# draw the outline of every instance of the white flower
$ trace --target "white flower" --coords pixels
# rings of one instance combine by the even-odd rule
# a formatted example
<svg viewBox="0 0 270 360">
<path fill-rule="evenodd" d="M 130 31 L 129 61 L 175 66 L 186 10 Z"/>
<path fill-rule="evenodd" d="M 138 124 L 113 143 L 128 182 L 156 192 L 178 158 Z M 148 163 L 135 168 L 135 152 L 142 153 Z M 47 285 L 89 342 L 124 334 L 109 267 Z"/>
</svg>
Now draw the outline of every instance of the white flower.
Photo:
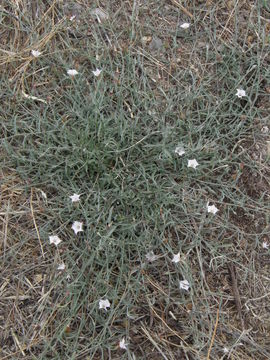
<svg viewBox="0 0 270 360">
<path fill-rule="evenodd" d="M 188 29 L 190 26 L 190 24 L 188 23 L 183 23 L 183 24 L 179 26 L 183 29 Z"/>
<path fill-rule="evenodd" d="M 109 309 L 111 305 L 108 299 L 102 300 L 103 299 L 99 300 L 99 309 L 104 309 L 106 312 L 108 307 Z"/>
<path fill-rule="evenodd" d="M 83 223 L 78 221 L 75 221 L 72 226 L 72 228 L 75 234 L 77 235 L 78 232 L 82 232 L 83 230 Z"/>
<path fill-rule="evenodd" d="M 75 194 L 72 195 L 68 197 L 71 199 L 72 203 L 75 202 L 81 201 L 80 200 L 80 195 L 78 194 L 73 193 Z"/>
<path fill-rule="evenodd" d="M 74 15 L 70 17 L 69 20 L 71 21 L 75 20 L 76 16 L 77 15 Z"/>
<path fill-rule="evenodd" d="M 32 56 L 36 58 L 40 56 L 41 54 L 42 53 L 37 50 L 32 50 L 31 52 Z"/>
<path fill-rule="evenodd" d="M 196 168 L 199 164 L 196 159 L 191 159 L 193 160 L 188 160 L 188 167 L 190 167 L 196 169 Z"/>
<path fill-rule="evenodd" d="M 185 151 L 183 147 L 182 146 L 178 146 L 177 148 L 176 146 L 175 153 L 180 156 L 181 156 L 185 154 Z"/>
<path fill-rule="evenodd" d="M 65 270 L 65 264 L 63 263 L 58 265 L 57 269 L 63 271 L 61 270 Z"/>
<path fill-rule="evenodd" d="M 42 197 L 46 200 L 47 200 L 47 195 L 44 191 L 40 190 L 41 192 Z"/>
<path fill-rule="evenodd" d="M 97 77 L 101 74 L 102 70 L 98 69 L 94 70 L 96 71 L 92 71 L 92 73 L 95 74 L 93 75 Z"/>
<path fill-rule="evenodd" d="M 150 251 L 150 252 L 146 254 L 146 259 L 150 262 L 151 262 L 155 261 L 158 257 L 159 256 L 155 255 L 153 251 Z"/>
<path fill-rule="evenodd" d="M 210 205 L 212 206 L 208 205 L 207 206 L 207 212 L 210 213 L 211 213 L 215 215 L 219 210 L 215 205 Z"/>
<path fill-rule="evenodd" d="M 261 128 L 261 132 L 264 134 L 266 134 L 270 131 L 269 130 L 268 126 L 264 126 Z"/>
<path fill-rule="evenodd" d="M 264 249 L 268 249 L 269 247 L 269 242 L 268 244 L 265 240 L 262 244 L 262 246 Z"/>
<path fill-rule="evenodd" d="M 71 76 L 74 76 L 78 74 L 78 71 L 75 69 L 69 69 L 68 71 L 67 69 L 67 74 Z"/>
<path fill-rule="evenodd" d="M 190 286 L 189 282 L 186 280 L 181 280 L 183 281 L 179 281 L 180 290 L 181 289 L 183 289 L 188 291 Z"/>
<path fill-rule="evenodd" d="M 173 256 L 172 262 L 176 263 L 180 262 L 180 252 L 174 255 Z"/>
<path fill-rule="evenodd" d="M 237 96 L 239 98 L 245 97 L 246 95 L 246 94 L 245 90 L 241 89 L 237 89 L 236 97 Z"/>
<path fill-rule="evenodd" d="M 230 353 L 229 352 L 229 349 L 226 347 L 223 348 L 223 353 L 226 354 Z"/>
<path fill-rule="evenodd" d="M 129 345 L 125 342 L 125 338 L 124 337 L 121 341 L 120 339 L 119 346 L 120 348 L 126 350 L 127 350 L 127 345 Z"/>
<path fill-rule="evenodd" d="M 49 236 L 50 245 L 51 244 L 55 244 L 56 247 L 62 240 L 56 235 L 53 236 Z"/>
</svg>

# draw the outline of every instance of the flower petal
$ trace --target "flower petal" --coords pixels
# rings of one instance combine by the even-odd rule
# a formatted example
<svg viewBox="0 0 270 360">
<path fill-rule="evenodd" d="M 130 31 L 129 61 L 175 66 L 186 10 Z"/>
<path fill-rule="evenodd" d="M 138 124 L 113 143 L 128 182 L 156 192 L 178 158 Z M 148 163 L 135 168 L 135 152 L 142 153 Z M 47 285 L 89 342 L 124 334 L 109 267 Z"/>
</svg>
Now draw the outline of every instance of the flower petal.
<svg viewBox="0 0 270 360">
<path fill-rule="evenodd" d="M 158 256 L 153 253 L 155 252 L 151 251 L 150 252 L 146 254 L 146 258 L 149 262 L 153 262 L 153 261 L 157 260 Z"/>
<path fill-rule="evenodd" d="M 185 150 L 184 150 L 183 146 L 178 146 L 177 148 L 176 146 L 175 152 L 177 155 L 182 156 L 185 154 Z"/>
<path fill-rule="evenodd" d="M 63 263 L 58 265 L 57 269 L 63 271 L 61 270 L 65 270 L 65 264 Z"/>
<path fill-rule="evenodd" d="M 180 252 L 174 255 L 173 256 L 172 262 L 176 263 L 180 262 Z"/>
<path fill-rule="evenodd" d="M 186 23 L 184 23 L 179 26 L 183 29 L 188 29 L 190 26 L 190 24 L 185 22 Z"/>
<path fill-rule="evenodd" d="M 97 77 L 101 74 L 101 72 L 103 71 L 97 68 L 96 70 L 92 71 L 92 72 L 96 78 Z"/>
<path fill-rule="evenodd" d="M 31 52 L 32 56 L 36 58 L 40 56 L 41 54 L 41 52 L 37 50 L 32 50 Z"/>
<path fill-rule="evenodd" d="M 75 193 L 72 195 L 68 197 L 71 199 L 72 203 L 75 202 L 81 201 L 80 200 L 80 195 Z"/>
<path fill-rule="evenodd" d="M 49 240 L 50 244 L 55 244 L 53 245 L 58 246 L 62 240 L 56 235 L 52 235 L 54 236 L 49 236 Z"/>
<path fill-rule="evenodd" d="M 82 232 L 83 230 L 83 223 L 78 221 L 76 221 L 72 224 L 72 228 L 75 234 L 76 236 L 78 232 Z"/>
<path fill-rule="evenodd" d="M 102 309 L 107 310 L 108 307 L 109 309 L 111 305 L 108 299 L 100 299 L 99 302 L 99 309 Z"/>
<path fill-rule="evenodd" d="M 183 281 L 179 281 L 179 285 L 180 289 L 182 289 L 188 291 L 190 286 L 189 282 L 186 280 L 181 280 Z"/>
<path fill-rule="evenodd" d="M 242 89 L 237 89 L 236 96 L 239 98 L 245 97 L 246 95 L 246 91 Z"/>
<path fill-rule="evenodd" d="M 78 74 L 78 71 L 75 69 L 69 69 L 68 68 L 67 73 L 69 76 L 74 76 Z"/>
<path fill-rule="evenodd" d="M 207 209 L 208 213 L 211 213 L 215 215 L 219 210 L 215 205 L 210 205 L 212 206 L 207 205 Z"/>
<path fill-rule="evenodd" d="M 199 164 L 196 159 L 190 159 L 192 160 L 188 160 L 188 167 L 190 167 L 196 169 L 196 168 Z"/>
<path fill-rule="evenodd" d="M 125 342 L 125 338 L 122 338 L 124 339 L 120 340 L 119 345 L 120 348 L 126 350 L 127 350 L 127 343 Z"/>
</svg>

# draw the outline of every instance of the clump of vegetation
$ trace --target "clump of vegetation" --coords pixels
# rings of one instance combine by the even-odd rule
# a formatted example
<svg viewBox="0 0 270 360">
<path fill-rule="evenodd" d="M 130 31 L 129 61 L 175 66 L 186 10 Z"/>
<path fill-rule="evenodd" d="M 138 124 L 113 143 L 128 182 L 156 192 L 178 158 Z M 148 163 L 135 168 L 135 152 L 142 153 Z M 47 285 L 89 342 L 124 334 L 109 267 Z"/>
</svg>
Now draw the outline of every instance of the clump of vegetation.
<svg viewBox="0 0 270 360">
<path fill-rule="evenodd" d="M 107 1 L 102 9 L 98 3 L 85 0 L 76 2 L 12 1 L 0 6 L 0 19 L 2 27 L 0 61 L 2 69 L 1 144 L 1 217 L 3 222 L 1 249 L 1 359 L 230 359 L 265 359 L 270 357 L 268 306 L 269 296 L 269 139 L 268 119 L 269 99 L 269 10 L 264 2 L 228 1 L 177 1 L 141 2 Z"/>
</svg>

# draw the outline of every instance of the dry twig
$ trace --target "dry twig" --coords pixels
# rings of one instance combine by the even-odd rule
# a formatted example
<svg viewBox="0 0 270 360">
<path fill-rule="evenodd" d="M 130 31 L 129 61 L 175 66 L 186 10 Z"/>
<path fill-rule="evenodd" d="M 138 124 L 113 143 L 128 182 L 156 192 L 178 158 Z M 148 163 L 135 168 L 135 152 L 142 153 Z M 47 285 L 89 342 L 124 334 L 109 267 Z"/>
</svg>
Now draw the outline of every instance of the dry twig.
<svg viewBox="0 0 270 360">
<path fill-rule="evenodd" d="M 236 306 L 239 318 L 241 322 L 242 329 L 244 329 L 245 328 L 242 313 L 242 308 L 240 296 L 237 283 L 236 271 L 235 267 L 233 263 L 229 263 L 228 265 L 228 269 L 229 271 L 232 283 L 232 288 Z"/>
<path fill-rule="evenodd" d="M 38 239 L 40 244 L 42 256 L 44 259 L 45 255 L 44 257 L 44 252 L 42 244 L 40 237 L 39 231 L 35 220 L 33 206 L 32 202 L 33 194 L 33 188 L 31 188 L 31 192 L 30 203 L 31 211 L 34 224 L 37 234 Z"/>
<path fill-rule="evenodd" d="M 182 11 L 192 19 L 193 19 L 193 15 L 182 5 L 175 0 L 171 0 L 173 4 L 174 4 L 179 7 Z"/>
<path fill-rule="evenodd" d="M 218 324 L 219 318 L 219 307 L 217 310 L 216 320 L 214 330 L 212 336 L 210 345 L 207 355 L 207 360 L 210 360 L 210 356 L 214 341 L 215 337 Z"/>
</svg>

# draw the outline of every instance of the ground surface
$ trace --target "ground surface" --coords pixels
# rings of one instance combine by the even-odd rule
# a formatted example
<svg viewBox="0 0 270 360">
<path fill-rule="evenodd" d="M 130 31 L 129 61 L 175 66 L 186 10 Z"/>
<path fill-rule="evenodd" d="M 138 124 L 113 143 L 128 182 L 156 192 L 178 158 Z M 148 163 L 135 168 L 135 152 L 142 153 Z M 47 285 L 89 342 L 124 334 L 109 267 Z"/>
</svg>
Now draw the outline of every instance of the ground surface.
<svg viewBox="0 0 270 360">
<path fill-rule="evenodd" d="M 267 1 L 198 1 L 163 0 L 157 1 L 35 1 L 11 0 L 0 5 L 1 39 L 0 59 L 1 69 L 1 206 L 0 359 L 270 359 L 270 311 L 269 167 L 270 145 L 269 129 L 270 85 L 270 8 Z M 71 227 L 74 221 L 83 222 L 83 231 L 76 235 Z M 57 246 L 50 244 L 49 237 L 55 235 L 63 241 Z M 111 303 L 107 310 L 99 309 L 100 299 Z M 80 202 L 73 203 L 69 196 L 80 193 Z M 237 89 L 245 89 L 246 97 L 236 97 Z M 188 159 L 198 161 L 196 169 L 188 166 Z M 212 204 L 219 210 L 215 215 L 207 211 Z M 71 68 L 79 73 L 73 77 L 66 73 Z M 31 50 L 41 51 L 40 57 L 33 57 Z M 120 349 L 119 342 L 124 339 L 127 349 Z M 184 154 L 175 153 L 176 147 L 182 147 Z M 180 288 L 185 279 L 189 289 Z M 98 77 L 92 72 L 97 69 L 102 70 Z M 179 262 L 171 261 L 179 253 Z M 60 264 L 66 265 L 64 270 L 57 269 Z M 180 27 L 189 22 L 189 28 Z"/>
</svg>

